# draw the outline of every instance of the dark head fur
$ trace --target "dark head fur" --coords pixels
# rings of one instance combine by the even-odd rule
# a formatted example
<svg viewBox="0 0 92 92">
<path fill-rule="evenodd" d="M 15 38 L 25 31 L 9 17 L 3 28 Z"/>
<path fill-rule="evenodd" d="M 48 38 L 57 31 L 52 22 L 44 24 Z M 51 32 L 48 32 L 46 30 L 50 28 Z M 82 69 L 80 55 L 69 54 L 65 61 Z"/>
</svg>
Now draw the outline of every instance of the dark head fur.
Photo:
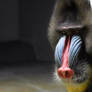
<svg viewBox="0 0 92 92">
<path fill-rule="evenodd" d="M 51 17 L 51 18 L 48 31 L 48 38 L 53 49 L 54 51 L 55 49 L 55 48 L 60 38 L 64 35 L 69 35 L 69 32 L 73 30 L 63 31 L 65 30 L 59 30 L 59 26 L 62 24 L 67 23 L 65 22 L 70 23 L 80 24 L 84 27 L 82 29 L 78 30 L 78 35 L 80 35 L 83 41 L 84 49 L 85 50 L 81 51 L 79 62 L 77 63 L 73 66 L 72 67 L 75 71 L 75 75 L 72 80 L 74 82 L 80 83 L 85 82 L 85 80 L 89 79 L 90 73 L 91 73 L 92 61 L 92 18 L 91 20 L 92 16 L 92 1 L 90 0 L 56 0 L 56 2 L 53 13 Z M 75 29 L 74 32 L 74 34 L 77 34 L 76 30 L 78 29 Z"/>
</svg>

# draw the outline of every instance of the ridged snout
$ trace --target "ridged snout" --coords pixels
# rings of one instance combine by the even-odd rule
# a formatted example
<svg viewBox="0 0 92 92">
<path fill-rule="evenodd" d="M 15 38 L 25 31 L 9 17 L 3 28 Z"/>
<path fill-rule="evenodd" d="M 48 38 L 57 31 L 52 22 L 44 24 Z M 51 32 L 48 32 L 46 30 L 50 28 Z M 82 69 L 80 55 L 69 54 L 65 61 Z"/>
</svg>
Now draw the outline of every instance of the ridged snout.
<svg viewBox="0 0 92 92">
<path fill-rule="evenodd" d="M 71 37 L 70 46 L 69 46 L 69 51 L 68 52 L 66 52 L 66 55 L 64 55 L 64 50 L 65 50 L 65 42 L 66 42 L 66 36 L 61 37 L 61 39 L 59 41 L 56 47 L 56 49 L 55 49 L 55 60 L 59 64 L 60 67 L 59 67 L 59 69 L 58 69 L 58 74 L 59 74 L 59 76 L 61 76 L 62 78 L 72 78 L 74 74 L 74 71 L 69 66 L 72 65 L 73 63 L 77 62 L 78 56 L 82 45 L 82 41 L 80 36 L 77 36 L 76 35 Z M 65 56 L 67 56 L 67 54 L 70 54 L 68 55 L 68 60 L 67 60 L 67 57 L 65 57 Z M 64 56 L 64 58 L 63 57 Z M 67 46 L 66 46 L 67 47 Z"/>
</svg>

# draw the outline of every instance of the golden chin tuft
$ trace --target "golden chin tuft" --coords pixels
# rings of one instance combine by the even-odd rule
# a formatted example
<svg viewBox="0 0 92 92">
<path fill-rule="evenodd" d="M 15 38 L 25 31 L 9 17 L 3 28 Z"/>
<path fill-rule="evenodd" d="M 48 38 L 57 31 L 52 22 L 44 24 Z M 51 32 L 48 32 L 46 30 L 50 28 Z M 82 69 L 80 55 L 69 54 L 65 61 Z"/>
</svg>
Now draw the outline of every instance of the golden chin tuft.
<svg viewBox="0 0 92 92">
<path fill-rule="evenodd" d="M 68 92 L 85 92 L 86 88 L 87 90 L 88 84 L 89 81 L 87 79 L 87 81 L 81 84 L 77 84 L 69 83 L 66 84 L 66 89 L 67 87 Z"/>
<path fill-rule="evenodd" d="M 90 69 L 90 71 L 88 72 L 90 72 L 88 80 L 84 81 L 86 82 L 81 83 L 77 84 L 79 83 L 73 83 L 71 82 L 65 83 L 66 89 L 67 87 L 68 92 L 85 92 L 88 87 L 89 85 L 90 87 L 90 82 L 92 79 L 92 70 L 91 72 L 92 69 Z"/>
</svg>

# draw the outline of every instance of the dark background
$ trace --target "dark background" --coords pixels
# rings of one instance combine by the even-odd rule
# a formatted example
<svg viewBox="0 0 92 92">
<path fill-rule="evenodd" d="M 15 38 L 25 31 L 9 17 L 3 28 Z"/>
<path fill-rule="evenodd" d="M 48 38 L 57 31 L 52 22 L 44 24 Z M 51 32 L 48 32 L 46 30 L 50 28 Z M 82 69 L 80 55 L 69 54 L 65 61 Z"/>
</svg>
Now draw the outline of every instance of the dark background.
<svg viewBox="0 0 92 92">
<path fill-rule="evenodd" d="M 47 38 L 48 25 L 51 15 L 54 5 L 55 1 L 54 3 L 55 0 L 0 0 L 0 62 L 6 63 L 25 62 L 45 62 L 54 62 L 53 59 L 53 53 Z"/>
</svg>

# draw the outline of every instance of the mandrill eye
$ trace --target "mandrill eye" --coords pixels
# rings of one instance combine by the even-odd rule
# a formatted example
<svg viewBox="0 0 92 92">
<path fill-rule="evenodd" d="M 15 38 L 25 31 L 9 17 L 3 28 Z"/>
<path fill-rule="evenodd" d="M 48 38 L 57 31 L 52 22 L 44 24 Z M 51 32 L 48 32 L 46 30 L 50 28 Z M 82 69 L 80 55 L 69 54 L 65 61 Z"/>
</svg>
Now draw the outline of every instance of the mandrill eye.
<svg viewBox="0 0 92 92">
<path fill-rule="evenodd" d="M 61 38 L 58 43 L 55 50 L 55 60 L 59 67 L 60 66 L 62 62 L 61 59 L 62 55 L 63 57 L 63 53 L 64 45 L 66 37 L 65 36 L 61 37 Z"/>
<path fill-rule="evenodd" d="M 65 30 L 61 31 L 62 30 L 56 30 L 57 33 L 63 35 L 67 35 L 67 32 Z"/>
</svg>

